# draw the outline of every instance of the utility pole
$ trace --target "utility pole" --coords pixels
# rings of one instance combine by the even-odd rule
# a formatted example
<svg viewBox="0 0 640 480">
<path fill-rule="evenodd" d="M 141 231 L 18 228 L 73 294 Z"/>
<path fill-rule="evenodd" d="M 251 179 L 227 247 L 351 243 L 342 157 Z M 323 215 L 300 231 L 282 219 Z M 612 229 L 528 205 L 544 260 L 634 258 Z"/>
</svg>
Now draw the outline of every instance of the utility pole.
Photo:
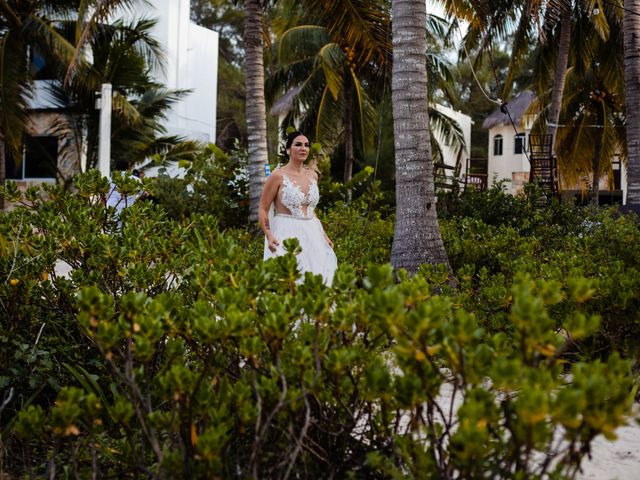
<svg viewBox="0 0 640 480">
<path fill-rule="evenodd" d="M 103 177 L 110 177 L 111 143 L 111 125 L 112 103 L 112 85 L 108 83 L 101 84 L 101 90 L 96 101 L 96 108 L 100 110 L 99 125 L 98 169 Z"/>
</svg>

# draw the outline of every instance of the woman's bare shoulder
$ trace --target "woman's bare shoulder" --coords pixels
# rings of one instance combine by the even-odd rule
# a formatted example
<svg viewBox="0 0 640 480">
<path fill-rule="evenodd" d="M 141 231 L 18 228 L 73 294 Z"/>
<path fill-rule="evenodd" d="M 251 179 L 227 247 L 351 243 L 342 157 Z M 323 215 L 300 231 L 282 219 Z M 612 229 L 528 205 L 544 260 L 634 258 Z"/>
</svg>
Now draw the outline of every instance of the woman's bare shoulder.
<svg viewBox="0 0 640 480">
<path fill-rule="evenodd" d="M 312 179 L 316 181 L 318 181 L 318 179 L 319 177 L 317 172 L 314 168 L 308 167 L 306 169 L 306 174 Z"/>
<path fill-rule="evenodd" d="M 272 171 L 267 180 L 276 180 L 280 181 L 282 178 L 284 174 L 281 169 L 282 168 L 278 167 Z"/>
</svg>

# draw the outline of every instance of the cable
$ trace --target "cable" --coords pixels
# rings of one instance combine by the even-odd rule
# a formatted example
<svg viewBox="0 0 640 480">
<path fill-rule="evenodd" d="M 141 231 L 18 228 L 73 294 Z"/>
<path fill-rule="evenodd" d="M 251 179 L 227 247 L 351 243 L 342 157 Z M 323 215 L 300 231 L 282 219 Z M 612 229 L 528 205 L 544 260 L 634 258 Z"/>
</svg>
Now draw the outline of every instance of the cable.
<svg viewBox="0 0 640 480">
<path fill-rule="evenodd" d="M 511 115 L 509 111 L 507 102 L 501 102 L 500 111 L 504 114 L 506 114 L 513 129 L 516 135 L 520 134 Z M 499 88 L 499 81 L 497 75 L 496 69 L 491 50 L 489 47 L 487 50 L 489 59 L 497 91 Z M 531 170 L 532 163 L 530 158 L 525 144 L 523 147 L 523 152 L 529 163 Z M 489 44 L 491 44 L 491 35 L 489 38 Z"/>
<path fill-rule="evenodd" d="M 601 0 L 603 4 L 606 4 L 617 8 L 622 10 L 626 13 L 628 13 L 632 15 L 635 15 L 640 17 L 640 12 L 637 12 L 626 8 L 616 3 L 610 2 L 605 0 Z M 594 9 L 593 14 L 595 15 L 599 14 L 599 10 L 598 12 L 594 11 L 597 9 Z"/>
<path fill-rule="evenodd" d="M 460 24 L 458 19 L 459 17 L 455 0 L 453 0 L 452 5 L 453 6 L 456 26 L 459 32 L 462 43 L 463 49 L 467 58 L 471 71 L 476 82 L 480 90 L 486 98 L 489 101 L 496 104 L 501 105 L 502 101 L 498 98 L 497 100 L 490 98 L 484 89 L 476 74 L 474 67 L 464 41 L 464 36 L 461 31 Z"/>
</svg>

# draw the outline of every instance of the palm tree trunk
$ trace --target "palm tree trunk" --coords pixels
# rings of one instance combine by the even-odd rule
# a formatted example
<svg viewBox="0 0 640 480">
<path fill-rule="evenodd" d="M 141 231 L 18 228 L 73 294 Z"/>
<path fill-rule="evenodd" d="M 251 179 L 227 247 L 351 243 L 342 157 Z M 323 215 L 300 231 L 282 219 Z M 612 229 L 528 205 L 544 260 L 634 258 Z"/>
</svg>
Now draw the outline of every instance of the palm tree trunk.
<svg viewBox="0 0 640 480">
<path fill-rule="evenodd" d="M 450 268 L 438 226 L 431 151 L 430 146 L 426 64 L 426 3 L 422 0 L 392 0 L 392 34 L 393 54 L 392 87 L 396 180 L 396 219 L 391 257 L 394 268 L 403 268 L 414 274 L 422 263 L 443 264 Z"/>
<path fill-rule="evenodd" d="M 354 155 L 353 136 L 353 91 L 352 80 L 347 69 L 345 74 L 344 101 L 345 99 L 344 112 L 344 123 L 345 127 L 344 131 L 345 141 L 344 183 L 346 183 L 351 180 L 352 176 Z"/>
<path fill-rule="evenodd" d="M 6 147 L 4 142 L 4 138 L 0 132 L 0 186 L 4 185 L 6 181 L 6 156 L 5 158 Z M 5 204 L 4 197 L 0 197 L 0 212 L 4 210 Z"/>
<path fill-rule="evenodd" d="M 627 205 L 640 206 L 640 0 L 624 0 L 624 16 L 623 25 L 626 99 L 627 133 L 627 149 L 628 153 L 627 168 L 627 178 L 628 182 L 627 193 Z"/>
<path fill-rule="evenodd" d="M 549 124 L 547 128 L 547 134 L 553 135 L 552 146 L 552 152 L 555 151 L 555 136 L 559 119 L 562 100 L 566 77 L 571 40 L 571 29 L 572 13 L 569 1 L 567 6 L 563 11 L 561 15 L 561 26 L 558 55 L 556 63 L 550 111 Z"/>
<path fill-rule="evenodd" d="M 599 205 L 599 194 L 600 172 L 600 167 L 602 152 L 602 147 L 605 130 L 604 126 L 595 140 L 594 153 L 592 162 L 593 182 L 591 200 L 591 204 L 597 206 Z M 597 121 L 597 125 L 603 125 L 604 119 L 603 113 L 601 113 L 605 106 L 602 106 Z"/>
<path fill-rule="evenodd" d="M 248 136 L 249 201 L 249 220 L 253 223 L 258 222 L 258 210 L 260 198 L 265 180 L 265 166 L 268 160 L 267 153 L 267 142 L 266 113 L 264 87 L 263 45 L 262 36 L 262 0 L 245 0 L 244 5 L 245 18 L 244 23 L 246 106 L 246 112 Z"/>
<path fill-rule="evenodd" d="M 349 74 L 348 68 L 345 73 L 345 78 L 344 99 L 345 103 L 344 108 L 344 139 L 345 143 L 344 160 L 344 182 L 346 183 L 352 180 L 354 155 L 353 134 L 353 90 L 352 79 Z M 349 187 L 346 192 L 347 196 L 346 200 L 349 204 L 352 199 L 352 191 Z"/>
</svg>

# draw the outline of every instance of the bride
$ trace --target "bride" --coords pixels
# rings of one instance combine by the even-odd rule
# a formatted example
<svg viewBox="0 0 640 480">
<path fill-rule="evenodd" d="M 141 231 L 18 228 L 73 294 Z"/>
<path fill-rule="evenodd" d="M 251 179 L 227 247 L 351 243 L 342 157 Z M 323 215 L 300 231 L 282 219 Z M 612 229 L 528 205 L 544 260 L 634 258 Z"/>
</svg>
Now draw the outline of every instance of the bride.
<svg viewBox="0 0 640 480">
<path fill-rule="evenodd" d="M 314 211 L 319 201 L 318 176 L 314 170 L 305 166 L 304 163 L 309 154 L 309 139 L 300 132 L 292 132 L 286 139 L 285 150 L 288 161 L 286 165 L 278 168 L 268 177 L 263 190 L 259 210 L 259 221 L 265 236 L 264 259 L 286 254 L 281 242 L 288 238 L 297 238 L 302 250 L 297 256 L 298 266 L 302 274 L 309 272 L 322 275 L 325 284 L 331 285 L 337 265 L 337 260 L 333 250 L 333 243 L 326 234 Z M 269 211 L 273 203 L 274 215 L 270 220 Z"/>
</svg>

